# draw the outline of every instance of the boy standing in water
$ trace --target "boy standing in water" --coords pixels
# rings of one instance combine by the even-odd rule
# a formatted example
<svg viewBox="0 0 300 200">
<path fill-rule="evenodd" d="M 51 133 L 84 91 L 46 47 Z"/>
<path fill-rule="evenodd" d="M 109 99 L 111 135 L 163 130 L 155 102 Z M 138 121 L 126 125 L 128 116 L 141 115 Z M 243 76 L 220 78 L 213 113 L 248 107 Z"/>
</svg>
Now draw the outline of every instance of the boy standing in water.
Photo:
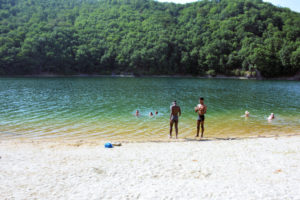
<svg viewBox="0 0 300 200">
<path fill-rule="evenodd" d="M 174 101 L 172 106 L 170 108 L 171 113 L 170 114 L 170 138 L 172 138 L 172 132 L 173 124 L 175 123 L 176 139 L 178 138 L 178 126 L 179 116 L 181 116 L 181 110 L 179 106 L 177 105 L 176 101 Z"/>
<path fill-rule="evenodd" d="M 207 107 L 204 103 L 204 99 L 202 96 L 199 100 L 200 105 L 199 103 L 197 106 L 196 108 L 195 106 L 195 112 L 198 112 L 197 127 L 197 133 L 196 137 L 199 137 L 200 123 L 201 125 L 201 138 L 203 137 L 204 131 L 204 124 L 205 118 L 204 114 L 206 114 L 207 108 Z"/>
</svg>

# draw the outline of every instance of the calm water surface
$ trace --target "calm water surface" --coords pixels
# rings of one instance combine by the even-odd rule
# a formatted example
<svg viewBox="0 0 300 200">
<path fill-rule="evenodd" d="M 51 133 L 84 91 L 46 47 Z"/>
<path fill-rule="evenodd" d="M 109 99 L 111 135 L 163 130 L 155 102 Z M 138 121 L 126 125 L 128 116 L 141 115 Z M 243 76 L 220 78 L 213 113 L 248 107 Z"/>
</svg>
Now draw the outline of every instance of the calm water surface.
<svg viewBox="0 0 300 200">
<path fill-rule="evenodd" d="M 208 107 L 206 118 L 206 137 L 229 137 L 300 133 L 300 83 L 292 81 L 271 81 L 204 79 L 177 78 L 0 78 L 0 138 L 34 138 L 38 139 L 45 138 L 83 139 L 142 140 L 163 139 L 167 137 L 169 128 L 169 109 L 172 101 L 176 100 L 183 110 L 179 125 L 181 138 L 190 138 L 195 135 L 197 114 L 192 109 L 197 105 L 199 96 L 203 96 Z M 276 119 L 270 123 L 266 119 L 271 112 L 275 113 Z M 247 109 L 252 116 L 247 120 L 241 117 Z M 149 117 L 148 113 L 155 110 L 159 112 L 158 116 Z M 136 109 L 140 110 L 141 115 L 138 119 L 134 115 Z"/>
</svg>

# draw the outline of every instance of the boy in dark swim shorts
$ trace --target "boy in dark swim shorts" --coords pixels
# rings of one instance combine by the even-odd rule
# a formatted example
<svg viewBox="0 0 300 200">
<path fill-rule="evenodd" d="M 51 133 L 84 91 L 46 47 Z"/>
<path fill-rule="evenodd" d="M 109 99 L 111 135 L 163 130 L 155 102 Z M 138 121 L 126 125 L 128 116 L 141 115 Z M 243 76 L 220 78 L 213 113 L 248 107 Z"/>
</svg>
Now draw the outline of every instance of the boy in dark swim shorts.
<svg viewBox="0 0 300 200">
<path fill-rule="evenodd" d="M 170 108 L 171 113 L 170 114 L 170 138 L 172 138 L 172 134 L 173 124 L 175 123 L 176 139 L 178 138 L 178 126 L 179 116 L 181 116 L 181 110 L 179 106 L 177 105 L 176 101 L 174 101 L 172 106 Z"/>
<path fill-rule="evenodd" d="M 197 121 L 204 122 L 205 120 L 205 116 L 203 115 L 198 115 L 198 117 Z"/>
<path fill-rule="evenodd" d="M 199 104 L 195 108 L 195 112 L 199 113 L 198 114 L 197 125 L 197 132 L 196 137 L 199 137 L 200 126 L 201 124 L 201 138 L 203 137 L 204 131 L 204 124 L 205 118 L 204 114 L 206 114 L 207 108 L 207 107 L 204 103 L 204 99 L 202 96 L 199 100 Z"/>
</svg>

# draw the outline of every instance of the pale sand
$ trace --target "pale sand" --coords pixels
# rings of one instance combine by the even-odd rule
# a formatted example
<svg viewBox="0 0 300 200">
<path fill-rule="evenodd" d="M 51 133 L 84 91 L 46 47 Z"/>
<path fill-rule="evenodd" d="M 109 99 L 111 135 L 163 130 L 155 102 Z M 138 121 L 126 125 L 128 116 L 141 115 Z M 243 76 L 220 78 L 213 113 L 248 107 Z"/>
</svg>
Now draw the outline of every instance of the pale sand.
<svg viewBox="0 0 300 200">
<path fill-rule="evenodd" d="M 0 199 L 128 199 L 260 199 L 300 199 L 300 136 L 291 137 L 265 138 L 234 140 L 227 140 L 175 142 L 124 143 L 121 147 L 111 149 L 104 149 L 103 143 L 67 142 L 34 142 L 10 140 L 0 142 Z"/>
</svg>

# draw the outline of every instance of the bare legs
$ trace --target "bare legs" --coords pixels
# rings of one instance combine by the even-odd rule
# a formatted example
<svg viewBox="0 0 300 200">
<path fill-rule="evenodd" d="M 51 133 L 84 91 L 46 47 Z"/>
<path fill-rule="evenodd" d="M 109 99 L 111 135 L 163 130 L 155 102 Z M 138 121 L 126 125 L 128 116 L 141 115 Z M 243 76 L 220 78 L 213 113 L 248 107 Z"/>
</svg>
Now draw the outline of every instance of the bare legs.
<svg viewBox="0 0 300 200">
<path fill-rule="evenodd" d="M 204 121 L 197 120 L 197 133 L 196 137 L 199 137 L 200 126 L 201 124 L 201 139 L 203 137 L 204 131 Z"/>
<path fill-rule="evenodd" d="M 202 121 L 201 124 L 201 138 L 203 138 L 204 132 L 204 121 Z"/>
<path fill-rule="evenodd" d="M 175 121 L 175 127 L 176 135 L 176 139 L 178 139 L 178 121 Z"/>
<path fill-rule="evenodd" d="M 178 138 L 178 121 L 174 120 L 170 120 L 170 138 L 172 138 L 172 134 L 173 124 L 175 123 L 176 138 L 177 140 Z"/>
</svg>

